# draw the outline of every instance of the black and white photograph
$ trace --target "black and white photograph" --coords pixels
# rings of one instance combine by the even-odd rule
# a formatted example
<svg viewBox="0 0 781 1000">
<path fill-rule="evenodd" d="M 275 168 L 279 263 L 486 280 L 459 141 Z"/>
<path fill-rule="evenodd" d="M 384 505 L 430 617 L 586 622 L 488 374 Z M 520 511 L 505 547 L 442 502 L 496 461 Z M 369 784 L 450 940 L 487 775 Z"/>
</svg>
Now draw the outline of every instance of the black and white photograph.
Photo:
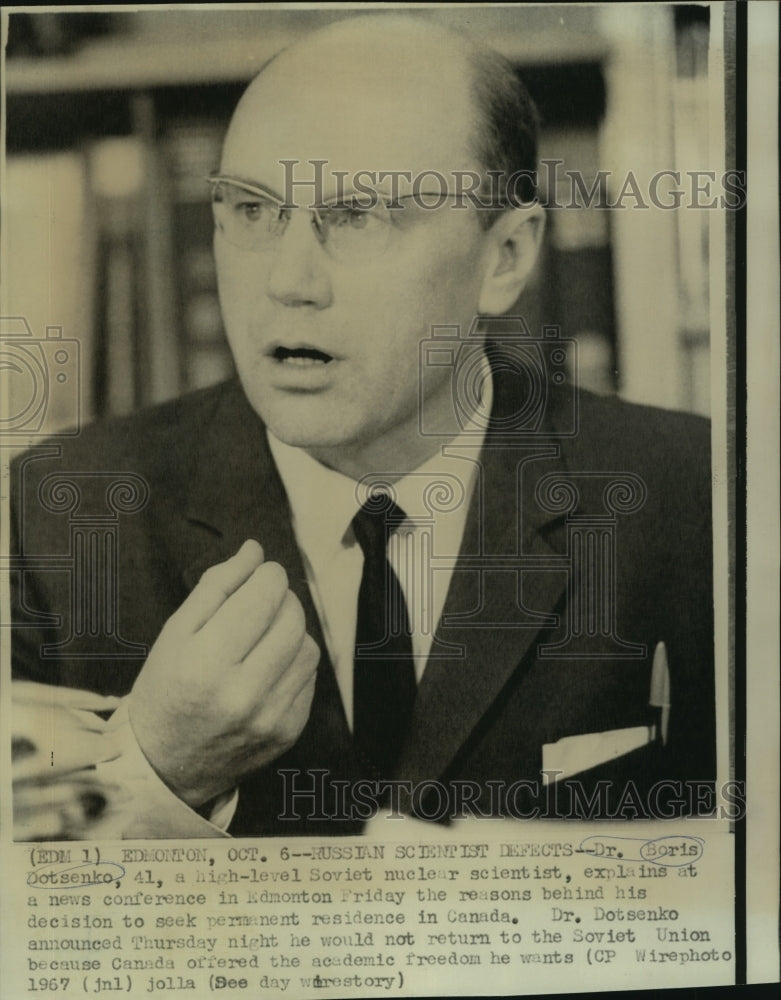
<svg viewBox="0 0 781 1000">
<path fill-rule="evenodd" d="M 301 997 L 518 995 L 769 982 L 778 977 L 778 613 L 777 483 L 765 480 L 778 454 L 775 428 L 754 452 L 752 427 L 777 428 L 777 136 L 775 120 L 778 12 L 774 4 L 703 3 L 467 4 L 283 4 L 6 7 L 4 14 L 0 455 L 3 489 L 2 717 L 5 733 L 2 847 L 9 893 L 0 915 L 14 954 L 3 974 L 13 1000 L 44 992 Z M 769 194 L 755 244 L 749 176 Z"/>
</svg>

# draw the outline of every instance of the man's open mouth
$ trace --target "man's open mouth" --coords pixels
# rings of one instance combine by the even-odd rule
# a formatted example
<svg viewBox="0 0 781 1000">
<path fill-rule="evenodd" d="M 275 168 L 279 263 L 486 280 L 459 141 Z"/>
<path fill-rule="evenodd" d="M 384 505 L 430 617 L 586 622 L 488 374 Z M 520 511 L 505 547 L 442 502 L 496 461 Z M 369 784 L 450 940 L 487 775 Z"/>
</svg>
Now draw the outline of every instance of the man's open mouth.
<svg viewBox="0 0 781 1000">
<path fill-rule="evenodd" d="M 332 356 L 316 349 L 306 347 L 288 348 L 279 346 L 275 348 L 272 355 L 277 362 L 304 367 L 308 366 L 326 364 L 333 360 Z"/>
</svg>

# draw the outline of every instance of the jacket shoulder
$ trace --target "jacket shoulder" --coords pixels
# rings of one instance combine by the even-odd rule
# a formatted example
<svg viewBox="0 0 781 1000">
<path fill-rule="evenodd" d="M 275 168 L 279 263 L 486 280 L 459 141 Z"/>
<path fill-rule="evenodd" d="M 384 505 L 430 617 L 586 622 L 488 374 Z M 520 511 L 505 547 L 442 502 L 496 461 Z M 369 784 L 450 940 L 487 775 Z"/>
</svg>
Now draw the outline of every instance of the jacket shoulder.
<svg viewBox="0 0 781 1000">
<path fill-rule="evenodd" d="M 671 544 L 677 544 L 696 530 L 709 540 L 712 487 L 710 420 L 697 415 L 631 403 L 612 397 L 602 397 L 582 391 L 579 398 L 578 432 L 569 443 L 562 443 L 566 463 L 570 469 L 598 473 L 629 473 L 643 482 L 644 516 L 652 523 L 664 526 L 665 536 Z M 591 486 L 596 489 L 599 481 L 598 477 Z"/>
<path fill-rule="evenodd" d="M 12 464 L 12 475 L 18 474 L 20 467 L 50 451 L 60 467 L 75 471 L 95 469 L 153 469 L 159 465 L 172 469 L 187 458 L 211 422 L 222 399 L 242 390 L 233 382 L 226 382 L 187 394 L 173 400 L 140 410 L 130 415 L 99 420 L 87 425 L 73 436 L 52 437 L 15 458 Z"/>
<path fill-rule="evenodd" d="M 578 395 L 577 438 L 580 445 L 628 468 L 653 469 L 658 475 L 665 470 L 684 468 L 693 473 L 695 469 L 710 468 L 710 420 L 694 414 L 633 403 L 614 397 L 599 396 L 582 390 Z"/>
</svg>

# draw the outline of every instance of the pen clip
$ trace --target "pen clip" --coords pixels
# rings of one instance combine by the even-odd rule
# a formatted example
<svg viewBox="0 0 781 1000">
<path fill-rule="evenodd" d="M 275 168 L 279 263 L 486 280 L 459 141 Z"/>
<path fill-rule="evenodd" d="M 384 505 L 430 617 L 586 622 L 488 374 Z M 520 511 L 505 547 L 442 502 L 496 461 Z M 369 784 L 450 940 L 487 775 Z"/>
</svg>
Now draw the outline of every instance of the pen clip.
<svg viewBox="0 0 781 1000">
<path fill-rule="evenodd" d="M 649 699 L 649 706 L 659 709 L 659 727 L 658 734 L 661 739 L 663 747 L 667 743 L 669 724 L 669 717 L 671 705 L 670 698 L 670 676 L 666 648 L 664 642 L 659 642 L 655 649 L 652 666 Z"/>
</svg>

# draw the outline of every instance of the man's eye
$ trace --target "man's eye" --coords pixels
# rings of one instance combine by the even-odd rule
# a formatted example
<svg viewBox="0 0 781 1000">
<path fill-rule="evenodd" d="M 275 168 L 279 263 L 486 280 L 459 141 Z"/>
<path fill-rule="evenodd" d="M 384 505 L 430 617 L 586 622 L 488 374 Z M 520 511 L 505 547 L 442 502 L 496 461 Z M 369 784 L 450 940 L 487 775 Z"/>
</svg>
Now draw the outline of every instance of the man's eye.
<svg viewBox="0 0 781 1000">
<path fill-rule="evenodd" d="M 376 207 L 363 207 L 353 204 L 340 204 L 329 206 L 323 211 L 323 218 L 327 218 L 329 227 L 356 230 L 366 230 L 382 225 L 385 221 L 383 209 Z"/>
<path fill-rule="evenodd" d="M 226 186 L 218 188 L 216 193 L 215 202 L 224 204 L 226 208 L 237 222 L 244 224 L 275 221 L 279 215 L 278 206 L 271 200 L 236 187 Z"/>
<path fill-rule="evenodd" d="M 241 217 L 243 221 L 252 222 L 256 222 L 267 218 L 271 218 L 273 214 L 273 206 L 260 200 L 243 200 L 233 204 L 234 211 Z"/>
<path fill-rule="evenodd" d="M 377 221 L 369 211 L 357 208 L 350 208 L 345 214 L 345 224 L 353 229 L 365 229 Z"/>
</svg>

